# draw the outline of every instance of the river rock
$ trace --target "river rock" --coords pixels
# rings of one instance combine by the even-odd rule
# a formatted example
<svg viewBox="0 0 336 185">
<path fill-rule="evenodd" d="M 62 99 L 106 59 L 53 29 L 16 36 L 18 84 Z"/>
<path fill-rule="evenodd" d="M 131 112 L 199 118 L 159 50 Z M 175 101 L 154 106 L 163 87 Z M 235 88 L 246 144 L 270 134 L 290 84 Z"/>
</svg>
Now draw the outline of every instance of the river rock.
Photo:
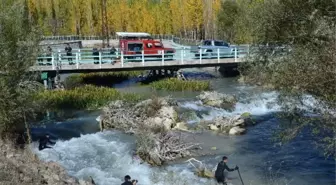
<svg viewBox="0 0 336 185">
<path fill-rule="evenodd" d="M 176 123 L 175 127 L 172 129 L 177 130 L 188 131 L 188 128 L 186 123 L 184 122 L 179 122 L 177 123 Z"/>
<path fill-rule="evenodd" d="M 203 169 L 198 169 L 196 173 L 197 176 L 205 178 L 214 178 L 214 173 L 206 168 L 201 168 Z"/>
<path fill-rule="evenodd" d="M 238 116 L 228 117 L 216 117 L 214 120 L 214 124 L 221 127 L 227 127 L 240 126 L 244 126 L 244 119 L 242 119 L 240 115 L 236 115 Z"/>
<path fill-rule="evenodd" d="M 245 117 L 240 115 L 236 115 L 236 116 L 229 117 L 225 117 L 219 116 L 221 117 L 216 117 L 212 122 L 207 125 L 210 130 L 217 131 L 228 134 L 233 135 L 237 134 L 238 135 L 245 133 L 245 128 L 247 125 L 245 122 Z M 247 114 L 244 115 L 247 116 Z"/>
<path fill-rule="evenodd" d="M 220 129 L 219 128 L 218 125 L 214 124 L 210 124 L 208 125 L 210 130 L 216 131 Z"/>
<path fill-rule="evenodd" d="M 234 107 L 237 100 L 234 96 L 225 94 L 219 93 L 215 91 L 212 92 L 206 91 L 204 92 L 203 92 L 198 96 L 197 97 L 204 105 L 213 106 L 213 107 L 222 108 L 228 110 L 232 110 Z"/>
<path fill-rule="evenodd" d="M 239 127 L 235 126 L 237 127 L 232 127 L 229 132 L 230 135 L 240 135 L 245 133 L 246 131 L 246 129 L 244 128 Z"/>
</svg>

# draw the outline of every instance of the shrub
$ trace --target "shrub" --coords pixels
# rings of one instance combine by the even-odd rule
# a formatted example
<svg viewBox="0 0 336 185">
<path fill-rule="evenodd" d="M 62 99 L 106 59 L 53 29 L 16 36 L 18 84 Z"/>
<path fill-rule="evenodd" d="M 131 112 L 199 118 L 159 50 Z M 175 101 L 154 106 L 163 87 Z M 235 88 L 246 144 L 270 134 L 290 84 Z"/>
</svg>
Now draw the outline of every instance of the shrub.
<svg viewBox="0 0 336 185">
<path fill-rule="evenodd" d="M 178 91 L 199 91 L 210 90 L 210 82 L 208 81 L 199 81 L 193 80 L 187 81 L 183 81 L 176 78 L 171 78 L 163 80 L 154 82 L 150 84 L 151 87 L 157 90 L 161 90 Z"/>
<path fill-rule="evenodd" d="M 36 97 L 37 100 L 41 101 L 42 104 L 46 105 L 51 108 L 81 109 L 85 108 L 86 109 L 92 109 L 99 108 L 105 105 L 110 101 L 116 100 L 120 100 L 131 101 L 131 102 L 140 100 L 141 96 L 134 94 L 126 93 L 122 93 L 114 89 L 110 88 L 102 87 L 98 87 L 90 85 L 86 85 L 82 87 L 77 87 L 73 89 L 69 90 L 61 91 L 44 91 L 37 94 Z"/>
</svg>

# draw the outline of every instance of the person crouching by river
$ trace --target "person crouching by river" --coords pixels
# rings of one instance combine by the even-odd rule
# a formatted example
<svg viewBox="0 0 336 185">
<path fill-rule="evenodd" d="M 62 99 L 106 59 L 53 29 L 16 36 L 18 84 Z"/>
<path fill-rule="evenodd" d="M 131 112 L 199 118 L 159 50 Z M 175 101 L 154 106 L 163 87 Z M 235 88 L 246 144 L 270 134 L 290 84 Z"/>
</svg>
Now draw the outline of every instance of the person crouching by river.
<svg viewBox="0 0 336 185">
<path fill-rule="evenodd" d="M 133 185 L 131 181 L 131 177 L 128 175 L 127 174 L 124 178 L 125 182 L 120 185 Z"/>
<path fill-rule="evenodd" d="M 233 169 L 229 168 L 226 163 L 228 162 L 228 159 L 225 155 L 222 159 L 222 160 L 217 166 L 217 168 L 215 172 L 215 177 L 218 183 L 221 184 L 227 185 L 226 178 L 224 172 L 226 170 L 230 172 L 235 171 L 233 170 L 238 170 L 238 166 L 237 166 Z"/>
</svg>

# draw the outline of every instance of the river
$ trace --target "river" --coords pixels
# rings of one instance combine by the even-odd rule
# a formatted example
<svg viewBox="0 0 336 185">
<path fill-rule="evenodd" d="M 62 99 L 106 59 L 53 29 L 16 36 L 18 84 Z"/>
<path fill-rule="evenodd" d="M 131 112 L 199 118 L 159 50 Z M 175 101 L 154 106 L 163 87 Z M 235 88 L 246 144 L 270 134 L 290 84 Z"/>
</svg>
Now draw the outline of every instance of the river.
<svg viewBox="0 0 336 185">
<path fill-rule="evenodd" d="M 242 136 L 229 136 L 217 135 L 210 132 L 192 134 L 195 140 L 202 143 L 202 147 L 210 150 L 211 146 L 217 148 L 212 155 L 196 158 L 203 162 L 210 168 L 214 168 L 224 154 L 229 157 L 229 166 L 233 167 L 238 164 L 245 185 L 314 185 L 318 184 L 329 185 L 335 185 L 335 161 L 331 159 L 325 159 L 321 152 L 314 147 L 312 138 L 303 133 L 288 144 L 284 144 L 273 141 L 273 135 L 281 121 L 273 114 L 278 111 L 280 107 L 274 102 L 277 96 L 276 92 L 266 92 L 254 87 L 238 84 L 235 78 L 210 78 L 212 86 L 217 91 L 236 95 L 240 98 L 233 112 L 228 112 L 221 109 L 205 107 L 198 104 L 194 97 L 200 93 L 194 92 L 171 92 L 155 91 L 157 95 L 164 96 L 169 95 L 178 100 L 181 110 L 187 112 L 193 112 L 195 116 L 187 121 L 190 125 L 202 119 L 210 120 L 219 115 L 234 115 L 249 112 L 255 117 L 258 123 L 256 126 L 248 128 L 247 134 Z M 135 146 L 134 137 L 115 131 L 97 132 L 99 128 L 96 118 L 100 111 L 74 111 L 63 115 L 55 121 L 52 115 L 43 127 L 33 129 L 34 135 L 47 131 L 59 138 L 54 148 L 41 151 L 36 150 L 36 143 L 32 146 L 40 158 L 45 161 L 54 161 L 65 167 L 69 174 L 81 179 L 87 179 L 91 175 L 98 185 L 118 185 L 122 183 L 122 179 L 127 173 L 133 178 L 139 180 L 139 185 L 149 185 L 153 184 L 162 185 L 174 184 L 199 185 L 204 184 L 208 185 L 215 184 L 212 180 L 198 178 L 193 173 L 193 167 L 182 161 L 158 168 L 152 167 L 146 164 L 142 164 L 132 159 L 132 153 Z M 150 97 L 153 92 L 147 87 L 134 86 L 136 79 L 115 86 L 122 91 L 146 94 Z M 230 184 L 235 185 L 241 184 L 238 174 L 235 170 L 229 174 Z M 201 73 L 186 73 L 193 77 Z M 216 72 L 210 71 L 211 75 L 218 76 Z M 202 74 L 204 78 L 211 76 Z"/>
</svg>

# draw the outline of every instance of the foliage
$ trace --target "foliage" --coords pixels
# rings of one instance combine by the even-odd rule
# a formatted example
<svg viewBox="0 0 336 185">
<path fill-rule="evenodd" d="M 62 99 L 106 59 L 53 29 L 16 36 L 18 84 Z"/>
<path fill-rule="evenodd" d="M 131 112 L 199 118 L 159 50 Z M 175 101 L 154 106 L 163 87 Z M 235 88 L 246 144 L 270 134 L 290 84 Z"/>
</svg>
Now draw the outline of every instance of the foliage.
<svg viewBox="0 0 336 185">
<path fill-rule="evenodd" d="M 163 80 L 154 82 L 150 84 L 151 87 L 158 90 L 180 91 L 201 91 L 210 90 L 210 82 L 208 81 L 202 81 L 190 80 L 186 81 L 180 80 L 176 78 L 170 78 Z"/>
<path fill-rule="evenodd" d="M 88 84 L 108 86 L 112 86 L 111 85 L 122 81 L 128 79 L 132 77 L 136 77 L 142 74 L 142 71 L 122 71 L 120 72 L 105 72 L 85 73 L 72 75 L 70 76 L 65 79 L 64 84 L 66 89 L 70 89 Z"/>
<path fill-rule="evenodd" d="M 70 90 L 60 91 L 44 91 L 39 93 L 34 97 L 38 100 L 43 104 L 47 105 L 52 108 L 58 109 L 62 108 L 63 109 L 90 109 L 99 108 L 107 104 L 108 102 L 116 100 L 123 100 L 132 102 L 140 100 L 141 96 L 133 94 L 122 93 L 114 89 L 110 88 L 102 87 L 98 87 L 90 85 L 79 87 Z"/>
<path fill-rule="evenodd" d="M 283 116 L 291 120 L 286 124 L 282 124 L 282 133 L 279 135 L 281 139 L 286 141 L 293 138 L 302 132 L 305 128 L 309 128 L 312 134 L 318 135 L 317 139 L 317 143 L 322 145 L 327 155 L 331 155 L 335 154 L 335 144 L 336 124 L 335 120 L 336 102 L 336 81 L 335 58 L 336 53 L 335 44 L 336 44 L 335 27 L 336 18 L 335 11 L 335 0 L 327 1 L 311 0 L 313 1 L 298 0 L 294 1 L 288 0 L 279 1 L 273 0 L 262 3 L 255 7 L 255 11 L 250 14 L 253 19 L 253 23 L 255 27 L 252 34 L 256 45 L 255 49 L 247 64 L 242 66 L 240 70 L 244 76 L 246 82 L 263 85 L 271 86 L 280 92 L 279 101 L 283 108 L 284 112 Z"/>
<path fill-rule="evenodd" d="M 29 24 L 25 12 L 24 1 L 20 1 L 2 0 L 0 4 L 0 105 L 1 109 L 0 114 L 0 134 L 2 138 L 7 137 L 17 137 L 23 133 L 26 125 L 25 125 L 33 115 L 33 113 L 36 107 L 35 103 L 32 99 L 32 96 L 40 87 L 30 81 L 32 76 L 28 74 L 29 67 L 33 64 L 38 44 L 38 36 L 33 26 Z"/>
<path fill-rule="evenodd" d="M 126 0 L 107 0 L 107 21 L 109 29 L 112 33 L 118 31 L 124 31 L 147 32 L 155 34 L 173 34 L 192 38 L 211 37 L 215 36 L 215 22 L 220 6 L 220 0 L 163 0 L 159 1 L 153 0 L 138 0 L 134 1 Z M 46 1 L 44 0 L 29 0 L 29 13 L 31 21 L 38 23 L 41 27 L 46 35 L 68 35 L 72 34 L 83 35 L 100 35 L 102 28 L 102 11 L 101 1 L 91 0 L 71 0 L 73 1 L 59 0 Z"/>
</svg>

